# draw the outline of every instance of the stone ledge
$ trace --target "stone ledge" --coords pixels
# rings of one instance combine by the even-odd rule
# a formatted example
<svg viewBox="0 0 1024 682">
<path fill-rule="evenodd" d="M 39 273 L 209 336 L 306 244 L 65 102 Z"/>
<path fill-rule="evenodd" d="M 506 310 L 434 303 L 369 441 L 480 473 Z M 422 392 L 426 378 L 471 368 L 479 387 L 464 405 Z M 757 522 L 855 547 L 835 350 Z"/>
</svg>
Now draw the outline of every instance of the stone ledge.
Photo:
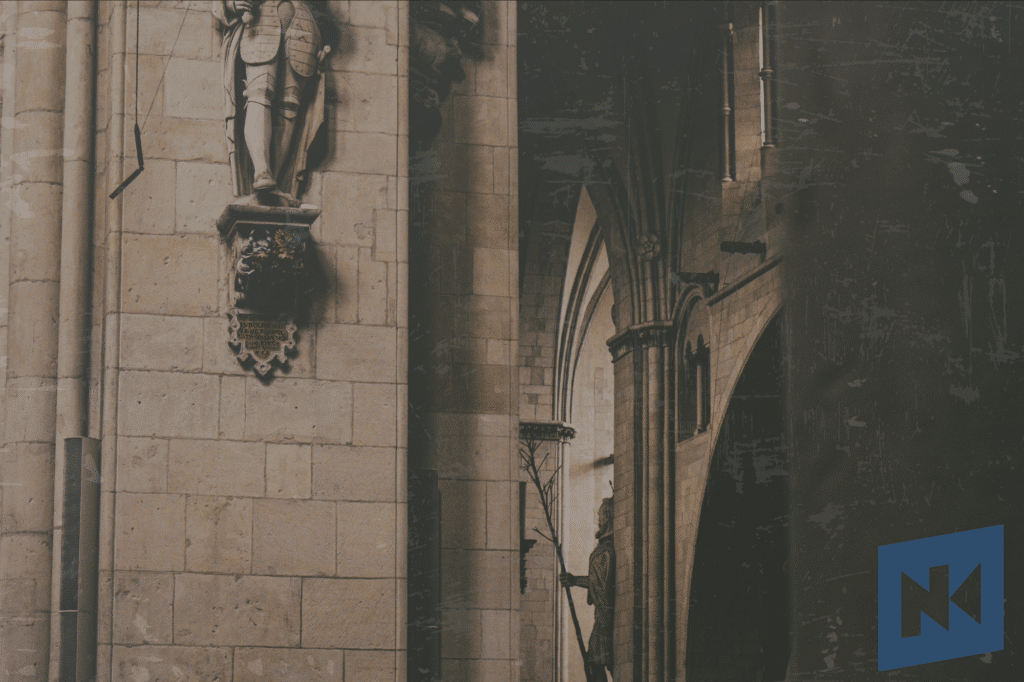
<svg viewBox="0 0 1024 682">
<path fill-rule="evenodd" d="M 218 230 L 228 240 L 236 233 L 244 233 L 255 227 L 310 227 L 321 214 L 320 209 L 310 204 L 303 204 L 297 207 L 268 206 L 264 205 L 236 202 L 227 205 L 216 223 Z"/>
</svg>

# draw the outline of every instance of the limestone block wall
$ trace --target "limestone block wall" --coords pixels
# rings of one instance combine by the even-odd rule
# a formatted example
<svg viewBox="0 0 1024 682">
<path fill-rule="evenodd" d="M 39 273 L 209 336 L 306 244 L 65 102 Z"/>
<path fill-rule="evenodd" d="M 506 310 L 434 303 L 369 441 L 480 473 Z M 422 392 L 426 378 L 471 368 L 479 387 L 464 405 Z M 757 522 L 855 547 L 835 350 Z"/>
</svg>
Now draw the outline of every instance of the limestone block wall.
<svg viewBox="0 0 1024 682">
<path fill-rule="evenodd" d="M 229 348 L 226 312 L 231 304 L 232 253 L 213 223 L 232 197 L 224 131 L 221 85 L 221 44 L 206 2 L 143 2 L 140 15 L 139 116 L 147 168 L 116 205 L 105 205 L 105 317 L 103 429 L 104 486 L 101 567 L 99 679 L 356 680 L 404 679 L 405 675 L 407 150 L 407 5 L 403 2 L 328 2 L 339 33 L 326 77 L 328 89 L 326 154 L 302 199 L 324 211 L 311 230 L 326 285 L 316 296 L 313 319 L 298 330 L 298 356 L 266 382 L 240 367 Z M 135 4 L 131 3 L 100 41 L 110 61 L 111 104 L 116 140 L 96 136 L 105 149 L 106 191 L 133 169 Z M 129 54 L 118 54 L 122 39 Z"/>
<path fill-rule="evenodd" d="M 532 242 L 527 256 L 520 295 L 520 329 L 519 333 L 520 419 L 525 420 L 548 420 L 554 418 L 554 371 L 562 285 L 564 280 L 569 240 L 559 233 L 550 236 L 538 235 Z"/>
<path fill-rule="evenodd" d="M 694 271 L 716 270 L 721 277 L 719 291 L 726 295 L 712 296 L 706 301 L 711 325 L 711 422 L 707 432 L 678 443 L 675 449 L 675 539 L 676 641 L 677 661 L 683 661 L 686 644 L 690 578 L 709 463 L 732 391 L 756 342 L 772 317 L 780 311 L 783 298 L 781 258 L 786 250 L 779 231 L 764 216 L 774 217 L 775 206 L 764 207 L 761 93 L 760 78 L 759 6 L 755 3 L 734 3 L 732 47 L 733 51 L 733 111 L 735 135 L 735 180 L 722 183 L 721 217 L 719 223 L 699 226 L 687 248 L 693 248 Z M 766 260 L 755 255 L 722 253 L 720 241 L 766 241 L 768 252 Z"/>
<path fill-rule="evenodd" d="M 759 205 L 760 198 L 762 126 L 760 72 L 761 47 L 759 19 L 760 3 L 737 2 L 731 4 L 733 29 L 732 40 L 733 74 L 733 114 L 735 173 L 733 182 L 724 182 L 722 186 L 722 217 L 723 239 L 741 239 L 727 234 L 745 231 L 747 220 Z M 749 227 L 755 228 L 761 224 L 759 220 Z"/>
<path fill-rule="evenodd" d="M 700 226 L 696 256 L 701 268 L 717 270 L 721 277 L 719 292 L 706 300 L 711 327 L 711 422 L 707 434 L 681 442 L 676 446 L 677 514 L 677 564 L 682 570 L 677 579 L 679 594 L 686 595 L 707 466 L 733 389 L 755 344 L 767 324 L 780 309 L 782 300 L 780 257 L 785 245 L 776 239 L 777 231 L 766 230 L 762 204 L 762 120 L 760 86 L 759 6 L 755 3 L 734 3 L 732 47 L 734 76 L 735 180 L 722 183 L 722 211 L 720 224 Z M 768 241 L 767 258 L 746 254 L 728 254 L 720 251 L 721 240 Z M 679 601 L 679 641 L 685 643 L 685 598 Z"/>
<path fill-rule="evenodd" d="M 569 240 L 562 235 L 537 236 L 530 244 L 521 279 L 519 302 L 519 416 L 521 421 L 554 419 L 554 374 L 560 297 L 565 271 Z M 536 533 L 535 528 L 548 532 L 538 492 L 523 471 L 520 480 L 527 482 L 526 501 L 526 538 L 537 541 L 526 557 L 527 585 L 521 599 L 520 678 L 521 682 L 544 682 L 555 679 L 561 622 L 558 609 L 560 589 L 557 583 L 557 561 L 552 544 Z M 550 452 L 550 476 L 559 457 L 559 445 L 544 442 L 538 458 Z"/>
</svg>

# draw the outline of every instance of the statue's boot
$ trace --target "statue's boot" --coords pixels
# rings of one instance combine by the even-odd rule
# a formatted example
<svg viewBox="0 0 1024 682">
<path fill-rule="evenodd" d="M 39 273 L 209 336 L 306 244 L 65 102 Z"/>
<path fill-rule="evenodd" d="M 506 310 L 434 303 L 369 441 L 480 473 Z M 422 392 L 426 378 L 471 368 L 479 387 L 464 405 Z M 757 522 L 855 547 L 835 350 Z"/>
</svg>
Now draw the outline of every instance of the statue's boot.
<svg viewBox="0 0 1024 682">
<path fill-rule="evenodd" d="M 264 171 L 257 176 L 254 180 L 253 187 L 256 191 L 276 190 L 277 184 L 274 178 L 269 171 Z"/>
</svg>

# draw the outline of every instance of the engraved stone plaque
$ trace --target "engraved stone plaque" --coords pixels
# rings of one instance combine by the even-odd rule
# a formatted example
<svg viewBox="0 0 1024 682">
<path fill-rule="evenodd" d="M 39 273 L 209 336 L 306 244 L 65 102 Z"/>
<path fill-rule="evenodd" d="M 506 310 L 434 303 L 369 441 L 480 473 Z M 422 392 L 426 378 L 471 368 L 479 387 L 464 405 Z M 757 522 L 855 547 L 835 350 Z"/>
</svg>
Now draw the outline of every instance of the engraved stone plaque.
<svg viewBox="0 0 1024 682">
<path fill-rule="evenodd" d="M 287 353 L 296 347 L 294 335 L 297 328 L 292 319 L 268 319 L 257 314 L 233 308 L 229 312 L 230 345 L 236 349 L 238 360 L 243 363 L 254 361 L 254 370 L 261 376 L 265 376 L 271 369 L 275 360 L 281 365 L 286 365 L 289 359 Z"/>
</svg>

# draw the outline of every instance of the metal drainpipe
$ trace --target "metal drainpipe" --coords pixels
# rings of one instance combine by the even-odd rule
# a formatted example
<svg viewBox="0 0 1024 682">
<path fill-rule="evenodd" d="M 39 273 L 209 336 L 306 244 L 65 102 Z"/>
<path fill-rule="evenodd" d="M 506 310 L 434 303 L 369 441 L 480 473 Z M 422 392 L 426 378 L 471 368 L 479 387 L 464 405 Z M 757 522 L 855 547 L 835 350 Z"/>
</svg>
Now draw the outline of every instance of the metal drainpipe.
<svg viewBox="0 0 1024 682">
<path fill-rule="evenodd" d="M 56 439 L 54 477 L 54 546 L 51 598 L 51 633 L 49 680 L 57 680 L 61 639 L 60 624 L 61 544 L 63 525 L 65 465 L 64 439 L 88 436 L 88 385 L 91 320 L 90 309 L 91 288 L 90 283 L 93 200 L 93 147 L 96 71 L 96 0 L 67 3 L 65 98 L 63 141 L 63 180 L 57 369 Z"/>
</svg>

